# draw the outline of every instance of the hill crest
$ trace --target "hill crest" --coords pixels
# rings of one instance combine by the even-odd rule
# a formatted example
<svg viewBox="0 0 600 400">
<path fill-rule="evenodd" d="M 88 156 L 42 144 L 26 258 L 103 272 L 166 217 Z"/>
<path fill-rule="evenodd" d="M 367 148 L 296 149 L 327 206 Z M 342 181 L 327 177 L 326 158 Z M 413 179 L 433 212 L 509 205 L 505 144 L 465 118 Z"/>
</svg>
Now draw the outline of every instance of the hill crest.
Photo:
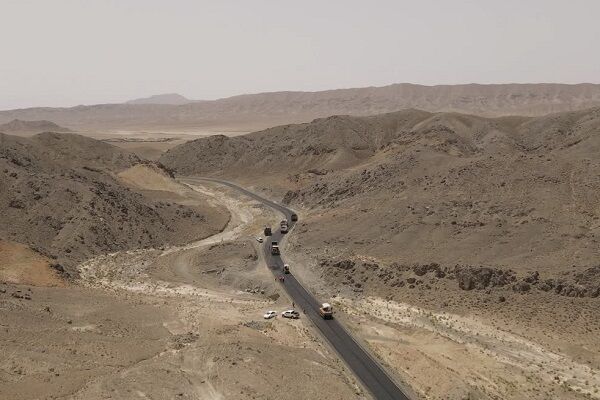
<svg viewBox="0 0 600 400">
<path fill-rule="evenodd" d="M 181 95 L 176 93 L 168 93 L 166 94 L 162 94 L 154 95 L 147 97 L 135 99 L 128 101 L 124 104 L 150 104 L 173 105 L 177 105 L 186 104 L 192 102 L 192 101 Z"/>
<path fill-rule="evenodd" d="M 46 132 L 73 132 L 69 129 L 61 126 L 51 121 L 45 120 L 26 120 L 14 119 L 11 121 L 0 125 L 0 132 L 8 134 L 36 134 Z"/>
</svg>

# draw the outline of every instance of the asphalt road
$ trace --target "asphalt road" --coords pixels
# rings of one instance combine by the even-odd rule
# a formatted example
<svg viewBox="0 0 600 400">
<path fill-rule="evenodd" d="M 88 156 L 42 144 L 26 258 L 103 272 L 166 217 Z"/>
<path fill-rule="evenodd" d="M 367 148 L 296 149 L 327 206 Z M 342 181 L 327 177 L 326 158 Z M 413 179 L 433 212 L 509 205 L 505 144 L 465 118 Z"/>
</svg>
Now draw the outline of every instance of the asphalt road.
<svg viewBox="0 0 600 400">
<path fill-rule="evenodd" d="M 283 285 L 289 295 L 296 304 L 296 309 L 308 317 L 359 379 L 366 389 L 370 391 L 374 398 L 379 400 L 408 400 L 408 398 L 386 372 L 381 365 L 372 358 L 370 354 L 361 347 L 337 319 L 325 320 L 319 315 L 320 302 L 297 281 L 293 274 L 293 266 L 290 266 L 290 274 L 285 274 L 285 279 Z M 201 180 L 210 181 L 228 186 L 282 213 L 288 221 L 291 232 L 294 224 L 291 220 L 291 216 L 294 212 L 288 208 L 264 198 L 233 183 L 221 180 L 209 178 L 193 178 Z M 284 236 L 279 230 L 274 229 L 272 237 L 266 237 L 263 249 L 268 266 L 276 276 L 283 275 L 283 268 L 284 262 L 282 256 L 271 256 L 270 251 L 271 240 L 281 242 Z"/>
</svg>

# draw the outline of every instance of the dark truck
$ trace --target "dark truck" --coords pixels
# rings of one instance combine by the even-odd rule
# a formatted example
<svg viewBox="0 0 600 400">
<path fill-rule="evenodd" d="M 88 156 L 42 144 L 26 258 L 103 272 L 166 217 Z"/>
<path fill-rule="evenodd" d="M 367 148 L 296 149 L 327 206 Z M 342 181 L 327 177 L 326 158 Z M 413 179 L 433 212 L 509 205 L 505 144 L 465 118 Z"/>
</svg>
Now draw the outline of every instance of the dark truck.
<svg viewBox="0 0 600 400">
<path fill-rule="evenodd" d="M 291 213 L 291 221 L 295 222 L 298 221 L 298 217 L 297 214 L 293 213 L 292 215 Z"/>
<path fill-rule="evenodd" d="M 264 235 L 267 236 L 271 236 L 272 234 L 271 227 L 265 227 L 264 230 Z"/>
<path fill-rule="evenodd" d="M 280 232 L 283 233 L 287 233 L 288 231 L 288 221 L 286 220 L 282 220 L 280 223 Z"/>
<path fill-rule="evenodd" d="M 271 243 L 271 254 L 274 255 L 280 255 L 280 251 L 279 248 L 278 243 L 279 242 L 273 241 Z"/>
</svg>

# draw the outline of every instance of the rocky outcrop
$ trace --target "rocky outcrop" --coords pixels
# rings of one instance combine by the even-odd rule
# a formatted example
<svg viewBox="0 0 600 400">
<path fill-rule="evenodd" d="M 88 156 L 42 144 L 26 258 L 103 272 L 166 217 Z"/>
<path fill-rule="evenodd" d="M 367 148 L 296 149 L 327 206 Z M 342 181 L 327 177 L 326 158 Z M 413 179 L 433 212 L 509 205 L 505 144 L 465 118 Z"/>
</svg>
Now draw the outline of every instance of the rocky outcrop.
<svg viewBox="0 0 600 400">
<path fill-rule="evenodd" d="M 459 288 L 463 290 L 471 290 L 476 289 L 481 290 L 490 287 L 505 286 L 517 280 L 514 272 L 510 270 L 503 270 L 498 268 L 465 266 L 456 266 L 453 271 L 458 283 Z"/>
<path fill-rule="evenodd" d="M 486 291 L 487 295 L 492 290 L 511 290 L 517 293 L 524 294 L 539 292 L 545 292 L 568 297 L 587 297 L 596 298 L 600 296 L 600 267 L 587 268 L 584 272 L 561 278 L 549 278 L 543 279 L 537 270 L 520 277 L 514 270 L 481 266 L 457 265 L 448 267 L 435 263 L 408 265 L 392 263 L 386 267 L 373 262 L 344 259 L 335 260 L 323 258 L 320 262 L 323 277 L 350 286 L 356 291 L 361 291 L 371 285 L 378 288 L 385 286 L 391 289 L 396 288 L 405 288 L 413 289 L 419 287 L 427 290 L 432 288 L 432 284 L 438 281 L 446 282 L 455 281 L 457 289 L 468 291 Z"/>
</svg>

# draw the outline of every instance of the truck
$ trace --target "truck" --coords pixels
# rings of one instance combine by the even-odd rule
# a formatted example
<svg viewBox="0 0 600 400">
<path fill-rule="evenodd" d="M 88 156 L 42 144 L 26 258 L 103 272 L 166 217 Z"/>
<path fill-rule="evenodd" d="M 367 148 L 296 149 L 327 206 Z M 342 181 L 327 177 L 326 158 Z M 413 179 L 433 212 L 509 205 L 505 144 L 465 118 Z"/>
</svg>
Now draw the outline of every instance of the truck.
<svg viewBox="0 0 600 400">
<path fill-rule="evenodd" d="M 280 229 L 281 233 L 287 233 L 288 231 L 288 221 L 286 220 L 282 220 L 280 223 Z"/>
<path fill-rule="evenodd" d="M 271 244 L 271 254 L 274 255 L 278 255 L 280 254 L 280 250 L 277 241 L 272 241 Z"/>
<path fill-rule="evenodd" d="M 298 221 L 298 218 L 297 214 L 293 213 L 292 215 L 291 213 L 291 221 L 296 222 L 294 221 Z"/>
<path fill-rule="evenodd" d="M 264 229 L 264 235 L 267 236 L 271 236 L 272 234 L 271 227 L 266 226 Z"/>
<path fill-rule="evenodd" d="M 333 317 L 333 310 L 331 304 L 327 303 L 323 303 L 321 307 L 319 308 L 319 312 L 320 316 L 324 319 L 332 319 Z"/>
<path fill-rule="evenodd" d="M 290 273 L 289 264 L 285 263 L 287 264 L 284 264 L 283 269 L 284 274 L 288 274 Z"/>
</svg>

